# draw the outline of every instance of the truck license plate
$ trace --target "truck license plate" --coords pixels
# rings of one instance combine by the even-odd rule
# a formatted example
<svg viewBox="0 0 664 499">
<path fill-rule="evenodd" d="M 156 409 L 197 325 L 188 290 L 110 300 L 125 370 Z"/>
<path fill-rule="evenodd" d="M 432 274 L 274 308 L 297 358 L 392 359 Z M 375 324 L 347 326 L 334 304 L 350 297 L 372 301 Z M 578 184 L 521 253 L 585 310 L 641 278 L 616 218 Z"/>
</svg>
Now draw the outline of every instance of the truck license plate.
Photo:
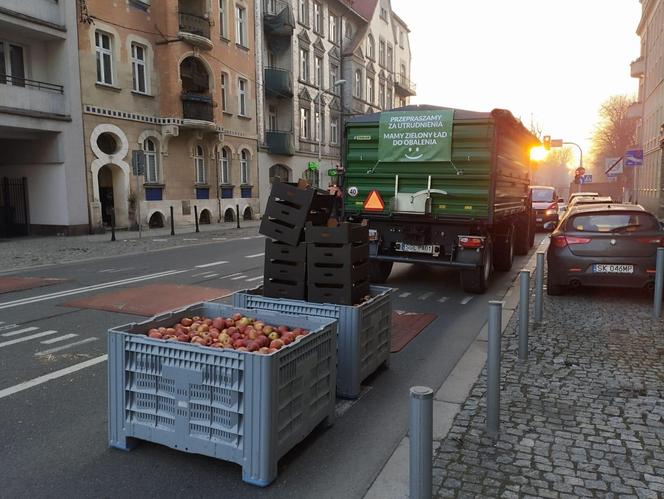
<svg viewBox="0 0 664 499">
<path fill-rule="evenodd" d="M 630 274 L 634 273 L 634 265 L 614 264 L 593 264 L 593 273 L 609 273 L 626 274 Z"/>
<path fill-rule="evenodd" d="M 396 246 L 397 251 L 417 253 L 430 254 L 435 254 L 439 253 L 439 247 L 436 245 L 419 245 L 404 243 L 397 243 Z"/>
</svg>

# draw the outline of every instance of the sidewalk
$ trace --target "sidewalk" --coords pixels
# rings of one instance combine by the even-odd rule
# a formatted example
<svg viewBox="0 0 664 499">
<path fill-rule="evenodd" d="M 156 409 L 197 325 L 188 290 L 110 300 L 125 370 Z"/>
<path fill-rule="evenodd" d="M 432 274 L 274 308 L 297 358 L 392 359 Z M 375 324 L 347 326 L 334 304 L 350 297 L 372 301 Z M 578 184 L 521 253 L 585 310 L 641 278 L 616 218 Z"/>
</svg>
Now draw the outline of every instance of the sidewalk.
<svg viewBox="0 0 664 499">
<path fill-rule="evenodd" d="M 116 231 L 116 241 L 111 243 L 111 233 L 66 237 L 59 236 L 41 237 L 25 237 L 0 240 L 0 271 L 18 270 L 22 268 L 84 260 L 94 258 L 115 256 L 152 251 L 180 246 L 210 242 L 224 238 L 250 237 L 256 235 L 260 220 L 241 221 L 241 229 L 236 229 L 236 222 L 204 225 L 199 226 L 200 233 L 195 233 L 195 225 L 175 226 L 175 236 L 170 236 L 170 227 L 155 229 L 143 229 L 140 240 L 138 231 Z"/>
<path fill-rule="evenodd" d="M 493 441 L 485 432 L 486 398 L 486 369 L 482 371 L 456 416 L 446 437 L 434 442 L 434 497 L 648 497 L 664 497 L 664 321 L 651 319 L 652 299 L 644 293 L 627 290 L 599 290 L 581 289 L 561 297 L 544 297 L 544 324 L 530 329 L 530 357 L 525 363 L 517 360 L 517 314 L 513 314 L 504 331 L 501 373 L 501 427 L 499 437 Z"/>
</svg>

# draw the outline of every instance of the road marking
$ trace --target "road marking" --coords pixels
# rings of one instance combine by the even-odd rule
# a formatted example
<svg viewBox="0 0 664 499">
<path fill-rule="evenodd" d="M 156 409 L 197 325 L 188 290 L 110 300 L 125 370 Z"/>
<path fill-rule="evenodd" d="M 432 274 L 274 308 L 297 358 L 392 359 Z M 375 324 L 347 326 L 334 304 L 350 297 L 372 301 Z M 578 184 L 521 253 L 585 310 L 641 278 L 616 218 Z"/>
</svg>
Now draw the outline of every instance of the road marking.
<svg viewBox="0 0 664 499">
<path fill-rule="evenodd" d="M 261 275 L 259 276 L 247 279 L 245 280 L 248 282 L 252 282 L 258 280 L 263 279 L 263 275 Z"/>
<path fill-rule="evenodd" d="M 445 303 L 448 299 L 448 297 L 442 297 L 437 300 L 437 301 L 441 303 Z"/>
<path fill-rule="evenodd" d="M 199 239 L 197 238 L 183 238 L 183 241 L 196 241 Z"/>
<path fill-rule="evenodd" d="M 7 337 L 18 335 L 27 332 L 33 331 L 39 329 L 38 327 L 30 327 L 18 330 L 7 333 L 4 333 L 0 336 Z"/>
<path fill-rule="evenodd" d="M 153 239 L 154 242 L 166 242 L 169 240 L 165 239 Z"/>
<path fill-rule="evenodd" d="M 79 336 L 76 334 L 72 333 L 70 334 L 65 334 L 65 335 L 50 339 L 41 341 L 40 343 L 45 344 L 51 344 L 69 339 Z"/>
<path fill-rule="evenodd" d="M 473 298 L 472 296 L 467 296 L 460 302 L 462 306 L 470 302 Z"/>
<path fill-rule="evenodd" d="M 435 292 L 429 292 L 422 294 L 419 298 L 419 300 L 425 300 L 431 297 L 434 293 Z"/>
<path fill-rule="evenodd" d="M 212 240 L 219 241 L 227 240 L 227 238 L 225 237 L 213 237 Z"/>
<path fill-rule="evenodd" d="M 244 257 L 246 258 L 255 258 L 259 257 L 264 256 L 265 253 L 263 253 L 265 252 L 256 254 L 252 255 L 248 255 Z"/>
<path fill-rule="evenodd" d="M 50 331 L 45 331 L 31 335 L 4 342 L 0 343 L 0 348 L 23 342 L 42 337 L 51 335 L 59 333 L 55 330 L 48 330 Z"/>
<path fill-rule="evenodd" d="M 112 269 L 107 272 L 111 273 L 115 273 L 127 271 L 134 269 L 131 267 L 127 267 L 129 268 L 113 269 Z"/>
<path fill-rule="evenodd" d="M 19 326 L 18 325 L 18 324 L 13 323 L 15 324 L 9 324 L 2 326 L 0 326 L 0 330 L 12 329 Z"/>
<path fill-rule="evenodd" d="M 249 240 L 253 238 L 251 237 L 243 237 L 239 239 L 243 240 Z"/>
<path fill-rule="evenodd" d="M 219 275 L 218 273 L 213 273 L 209 274 L 205 274 L 203 277 L 206 279 L 207 279 L 215 277 Z"/>
<path fill-rule="evenodd" d="M 213 262 L 205 264 L 203 264 L 195 266 L 195 268 L 205 268 L 219 265 L 226 264 L 229 262 L 227 261 L 219 261 L 217 262 Z"/>
<path fill-rule="evenodd" d="M 238 273 L 234 273 L 223 276 L 218 279 L 222 280 L 221 279 L 229 278 L 231 277 L 240 275 L 242 273 L 236 272 Z"/>
<path fill-rule="evenodd" d="M 411 295 L 411 292 L 404 292 L 399 295 L 399 298 L 405 298 Z"/>
<path fill-rule="evenodd" d="M 230 280 L 237 280 L 248 277 L 245 275 L 239 275 L 235 277 L 230 278 L 232 279 Z"/>
<path fill-rule="evenodd" d="M 87 286 L 79 288 L 42 295 L 30 298 L 21 299 L 8 302 L 0 303 L 0 310 L 14 307 L 73 295 L 108 288 L 164 277 L 186 272 L 188 270 L 173 270 L 158 273 L 135 277 L 94 285 Z"/>
<path fill-rule="evenodd" d="M 114 269 L 110 268 L 112 269 L 107 269 L 97 271 L 100 273 L 104 273 L 112 271 Z"/>
<path fill-rule="evenodd" d="M 107 361 L 109 355 L 105 354 L 103 355 L 86 361 L 39 377 L 31 380 L 20 383 L 11 387 L 0 390 L 0 399 L 1 399 L 14 394 L 55 379 L 62 377 L 94 365 Z"/>
<path fill-rule="evenodd" d="M 79 341 L 64 345 L 45 350 L 35 353 L 34 356 L 43 356 L 73 347 L 91 342 L 97 341 L 99 339 L 96 337 L 90 337 L 92 338 L 87 338 Z"/>
</svg>

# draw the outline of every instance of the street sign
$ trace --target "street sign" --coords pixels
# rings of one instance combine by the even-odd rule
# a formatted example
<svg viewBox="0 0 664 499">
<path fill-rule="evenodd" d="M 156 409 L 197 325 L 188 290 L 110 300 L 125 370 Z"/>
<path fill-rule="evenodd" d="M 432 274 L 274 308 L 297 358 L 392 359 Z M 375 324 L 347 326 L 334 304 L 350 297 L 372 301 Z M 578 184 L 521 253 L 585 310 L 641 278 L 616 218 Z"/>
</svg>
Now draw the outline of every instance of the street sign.
<svg viewBox="0 0 664 499">
<path fill-rule="evenodd" d="M 563 145 L 563 139 L 551 139 L 550 142 L 550 146 L 553 147 L 562 147 Z"/>
<path fill-rule="evenodd" d="M 580 177 L 580 183 L 583 184 L 588 184 L 592 183 L 592 174 L 586 174 Z"/>
<path fill-rule="evenodd" d="M 145 155 L 144 151 L 140 150 L 132 150 L 132 171 L 134 176 L 140 176 L 145 175 Z"/>
<path fill-rule="evenodd" d="M 618 157 L 613 157 L 611 158 L 605 158 L 605 173 L 608 177 L 617 176 L 623 173 L 623 163 L 622 158 Z"/>
<path fill-rule="evenodd" d="M 328 176 L 333 177 L 337 176 L 337 169 L 335 168 L 331 168 L 330 170 L 329 168 L 327 172 Z"/>
<path fill-rule="evenodd" d="M 312 171 L 316 171 L 318 169 L 319 165 L 317 162 L 308 162 L 308 170 Z"/>
<path fill-rule="evenodd" d="M 625 152 L 624 159 L 624 167 L 635 167 L 642 166 L 643 162 L 643 149 L 633 149 Z"/>
</svg>

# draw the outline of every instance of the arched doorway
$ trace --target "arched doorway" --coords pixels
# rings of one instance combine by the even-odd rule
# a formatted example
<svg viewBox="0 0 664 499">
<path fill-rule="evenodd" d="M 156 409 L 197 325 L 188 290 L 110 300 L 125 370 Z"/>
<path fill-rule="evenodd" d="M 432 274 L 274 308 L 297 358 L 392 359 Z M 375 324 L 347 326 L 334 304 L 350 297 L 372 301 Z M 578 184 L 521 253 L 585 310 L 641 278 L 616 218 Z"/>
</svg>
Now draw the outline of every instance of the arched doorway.
<svg viewBox="0 0 664 499">
<path fill-rule="evenodd" d="M 276 180 L 283 182 L 291 182 L 291 170 L 287 166 L 280 164 L 276 164 L 271 166 L 269 170 L 269 176 L 271 185 Z"/>
<path fill-rule="evenodd" d="M 227 208 L 224 213 L 224 222 L 234 222 L 235 220 L 235 211 L 231 208 Z"/>
<path fill-rule="evenodd" d="M 243 213 L 243 220 L 252 220 L 253 218 L 253 213 L 251 208 L 250 207 L 246 207 Z"/>
<path fill-rule="evenodd" d="M 206 225 L 211 223 L 211 214 L 209 210 L 205 209 L 203 209 L 199 217 L 199 223 L 202 224 L 206 224 Z"/>
<path fill-rule="evenodd" d="M 162 228 L 164 227 L 165 219 L 164 215 L 160 212 L 156 211 L 158 212 L 153 213 L 150 218 L 148 223 L 150 228 Z"/>
<path fill-rule="evenodd" d="M 122 168 L 113 164 L 107 164 L 100 167 L 97 173 L 98 193 L 101 211 L 101 220 L 103 225 L 110 226 L 114 213 L 116 226 L 124 226 L 128 223 L 127 216 L 127 200 L 128 192 L 125 180 L 125 174 Z"/>
<path fill-rule="evenodd" d="M 110 226 L 112 222 L 113 212 L 115 208 L 115 201 L 113 185 L 113 174 L 110 166 L 106 165 L 101 168 L 98 174 L 99 194 L 99 198 L 101 205 L 102 223 L 105 225 Z"/>
</svg>

